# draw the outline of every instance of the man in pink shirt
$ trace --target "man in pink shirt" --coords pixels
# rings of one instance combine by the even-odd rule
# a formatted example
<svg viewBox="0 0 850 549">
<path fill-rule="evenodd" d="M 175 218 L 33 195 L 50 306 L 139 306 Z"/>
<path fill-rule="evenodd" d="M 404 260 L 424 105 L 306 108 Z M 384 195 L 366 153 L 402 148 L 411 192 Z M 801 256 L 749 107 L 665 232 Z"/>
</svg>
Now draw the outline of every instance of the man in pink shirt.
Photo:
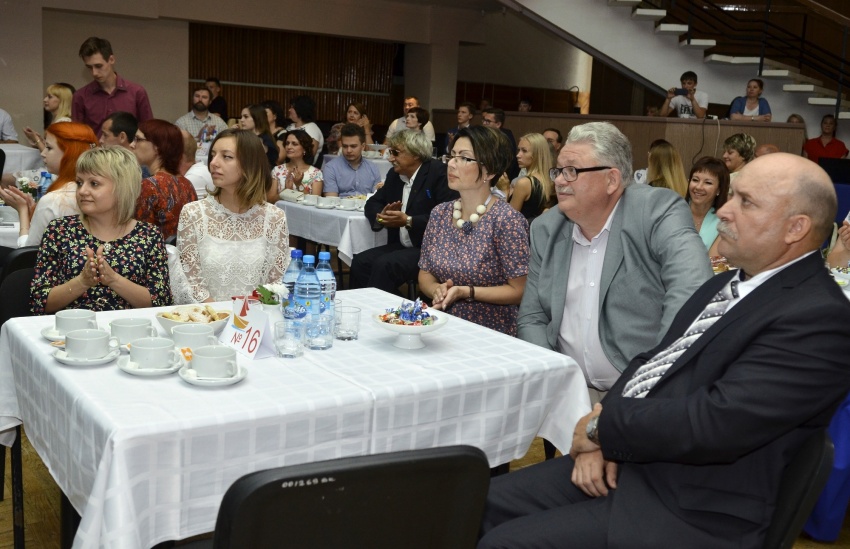
<svg viewBox="0 0 850 549">
<path fill-rule="evenodd" d="M 113 112 L 122 111 L 132 113 L 140 123 L 153 117 L 147 93 L 142 86 L 124 79 L 117 74 L 114 69 L 115 58 L 109 40 L 91 36 L 80 47 L 79 54 L 93 78 L 92 82 L 74 93 L 72 107 L 72 120 L 90 125 L 99 136 L 102 124 Z"/>
</svg>

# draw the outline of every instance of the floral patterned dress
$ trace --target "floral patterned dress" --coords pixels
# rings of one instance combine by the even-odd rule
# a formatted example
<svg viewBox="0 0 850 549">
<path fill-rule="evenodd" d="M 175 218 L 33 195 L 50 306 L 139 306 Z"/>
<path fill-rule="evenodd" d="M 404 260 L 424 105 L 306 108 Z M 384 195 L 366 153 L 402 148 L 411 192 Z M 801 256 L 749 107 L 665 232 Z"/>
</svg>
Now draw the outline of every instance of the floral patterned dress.
<svg viewBox="0 0 850 549">
<path fill-rule="evenodd" d="M 323 182 L 323 176 L 321 170 L 313 166 L 309 166 L 307 170 L 305 171 L 300 185 L 296 185 L 295 189 L 306 194 L 313 194 L 313 184 L 316 182 Z M 274 168 L 272 174 L 278 183 L 278 189 L 281 193 L 286 187 L 286 180 L 289 174 L 288 164 L 282 164 Z"/>
<path fill-rule="evenodd" d="M 70 280 L 80 274 L 85 264 L 85 247 L 95 250 L 101 246 L 105 246 L 104 256 L 115 272 L 135 283 L 148 289 L 153 307 L 173 304 L 169 283 L 167 253 L 159 230 L 151 224 L 138 222 L 129 234 L 106 244 L 89 233 L 78 216 L 67 216 L 51 221 L 47 226 L 38 252 L 34 278 L 31 284 L 32 312 L 37 315 L 44 314 L 48 295 L 53 288 Z M 89 289 L 66 307 L 103 311 L 128 309 L 133 307 L 106 285 L 98 285 Z"/>
<path fill-rule="evenodd" d="M 142 180 L 141 191 L 136 203 L 135 219 L 153 224 L 160 228 L 163 238 L 167 239 L 176 234 L 180 213 L 184 205 L 198 200 L 193 184 L 183 176 L 176 176 L 160 171 L 155 174 Z"/>
<path fill-rule="evenodd" d="M 452 218 L 453 202 L 442 203 L 433 209 L 424 235 L 419 264 L 419 268 L 430 273 L 441 282 L 451 279 L 456 286 L 468 286 L 485 287 L 505 285 L 509 279 L 526 276 L 528 272 L 529 256 L 529 234 L 528 223 L 522 215 L 505 202 L 497 201 L 468 234 L 456 227 Z M 460 300 L 453 303 L 446 312 L 509 335 L 516 335 L 517 305 L 499 305 L 481 302 Z"/>
</svg>

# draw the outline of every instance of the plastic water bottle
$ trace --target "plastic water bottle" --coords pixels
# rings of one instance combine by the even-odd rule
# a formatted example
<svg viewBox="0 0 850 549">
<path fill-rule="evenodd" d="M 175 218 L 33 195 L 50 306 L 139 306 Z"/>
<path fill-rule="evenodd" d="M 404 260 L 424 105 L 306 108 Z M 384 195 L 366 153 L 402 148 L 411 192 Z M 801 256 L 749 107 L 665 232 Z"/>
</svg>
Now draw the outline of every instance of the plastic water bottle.
<svg viewBox="0 0 850 549">
<path fill-rule="evenodd" d="M 292 249 L 290 262 L 283 276 L 283 283 L 287 290 L 287 296 L 282 296 L 284 316 L 288 318 L 294 318 L 299 316 L 294 310 L 295 300 L 295 285 L 303 267 L 302 257 L 303 251 L 296 249 Z"/>
<path fill-rule="evenodd" d="M 48 189 L 53 183 L 52 178 L 52 174 L 46 171 L 41 171 L 41 178 L 37 193 L 37 199 L 39 199 L 46 194 Z"/>
<path fill-rule="evenodd" d="M 334 315 L 334 302 L 336 290 L 336 280 L 330 262 L 330 252 L 323 251 L 319 253 L 319 262 L 316 268 L 316 272 L 321 285 L 322 312 L 326 314 Z"/>
<path fill-rule="evenodd" d="M 295 285 L 295 300 L 299 311 L 303 308 L 308 321 L 310 316 L 318 316 L 321 312 L 321 286 L 315 268 L 315 257 L 311 255 L 305 255 L 303 258 L 303 267 L 299 275 Z"/>
</svg>

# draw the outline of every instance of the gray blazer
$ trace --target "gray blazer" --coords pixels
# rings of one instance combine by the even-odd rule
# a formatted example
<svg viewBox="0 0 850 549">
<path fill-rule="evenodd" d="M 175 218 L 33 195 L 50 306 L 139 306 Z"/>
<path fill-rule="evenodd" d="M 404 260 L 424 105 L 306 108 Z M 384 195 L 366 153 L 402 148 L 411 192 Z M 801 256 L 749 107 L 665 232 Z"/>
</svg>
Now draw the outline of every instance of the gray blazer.
<svg viewBox="0 0 850 549">
<path fill-rule="evenodd" d="M 599 331 L 602 348 L 611 363 L 622 372 L 636 355 L 655 346 L 670 327 L 674 317 L 684 303 L 713 274 L 705 246 L 696 231 L 687 203 L 671 190 L 631 184 L 625 191 L 612 221 L 600 282 Z M 574 224 L 555 206 L 535 220 L 531 227 L 531 258 L 528 277 L 518 316 L 518 338 L 555 351 L 564 309 L 573 242 L 572 235 Z"/>
</svg>

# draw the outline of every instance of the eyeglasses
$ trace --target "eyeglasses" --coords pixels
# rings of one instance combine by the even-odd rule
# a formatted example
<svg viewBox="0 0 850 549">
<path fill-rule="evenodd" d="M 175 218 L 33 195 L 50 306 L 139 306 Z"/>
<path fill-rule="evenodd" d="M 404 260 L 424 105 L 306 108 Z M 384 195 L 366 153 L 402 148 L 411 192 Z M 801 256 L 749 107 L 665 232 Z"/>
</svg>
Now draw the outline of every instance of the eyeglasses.
<svg viewBox="0 0 850 549">
<path fill-rule="evenodd" d="M 481 164 L 481 162 L 476 160 L 476 159 L 465 157 L 461 155 L 444 155 L 440 157 L 440 158 L 444 164 L 448 164 L 452 160 L 457 160 L 460 164 L 464 166 L 468 165 L 472 163 Z"/>
<path fill-rule="evenodd" d="M 585 168 L 577 168 L 573 166 L 567 166 L 565 167 L 557 167 L 549 170 L 550 180 L 555 181 L 559 175 L 562 175 L 567 182 L 571 182 L 577 180 L 578 175 L 583 172 L 600 171 L 600 170 L 611 169 L 611 167 L 605 166 L 601 166 Z"/>
<path fill-rule="evenodd" d="M 482 121 L 483 125 L 489 125 L 497 123 L 495 119 L 492 120 L 484 117 Z"/>
<path fill-rule="evenodd" d="M 398 156 L 407 151 L 391 148 L 388 151 L 389 155 L 394 156 Z"/>
<path fill-rule="evenodd" d="M 143 137 L 136 136 L 134 139 L 135 142 L 149 142 L 149 140 Z"/>
</svg>

